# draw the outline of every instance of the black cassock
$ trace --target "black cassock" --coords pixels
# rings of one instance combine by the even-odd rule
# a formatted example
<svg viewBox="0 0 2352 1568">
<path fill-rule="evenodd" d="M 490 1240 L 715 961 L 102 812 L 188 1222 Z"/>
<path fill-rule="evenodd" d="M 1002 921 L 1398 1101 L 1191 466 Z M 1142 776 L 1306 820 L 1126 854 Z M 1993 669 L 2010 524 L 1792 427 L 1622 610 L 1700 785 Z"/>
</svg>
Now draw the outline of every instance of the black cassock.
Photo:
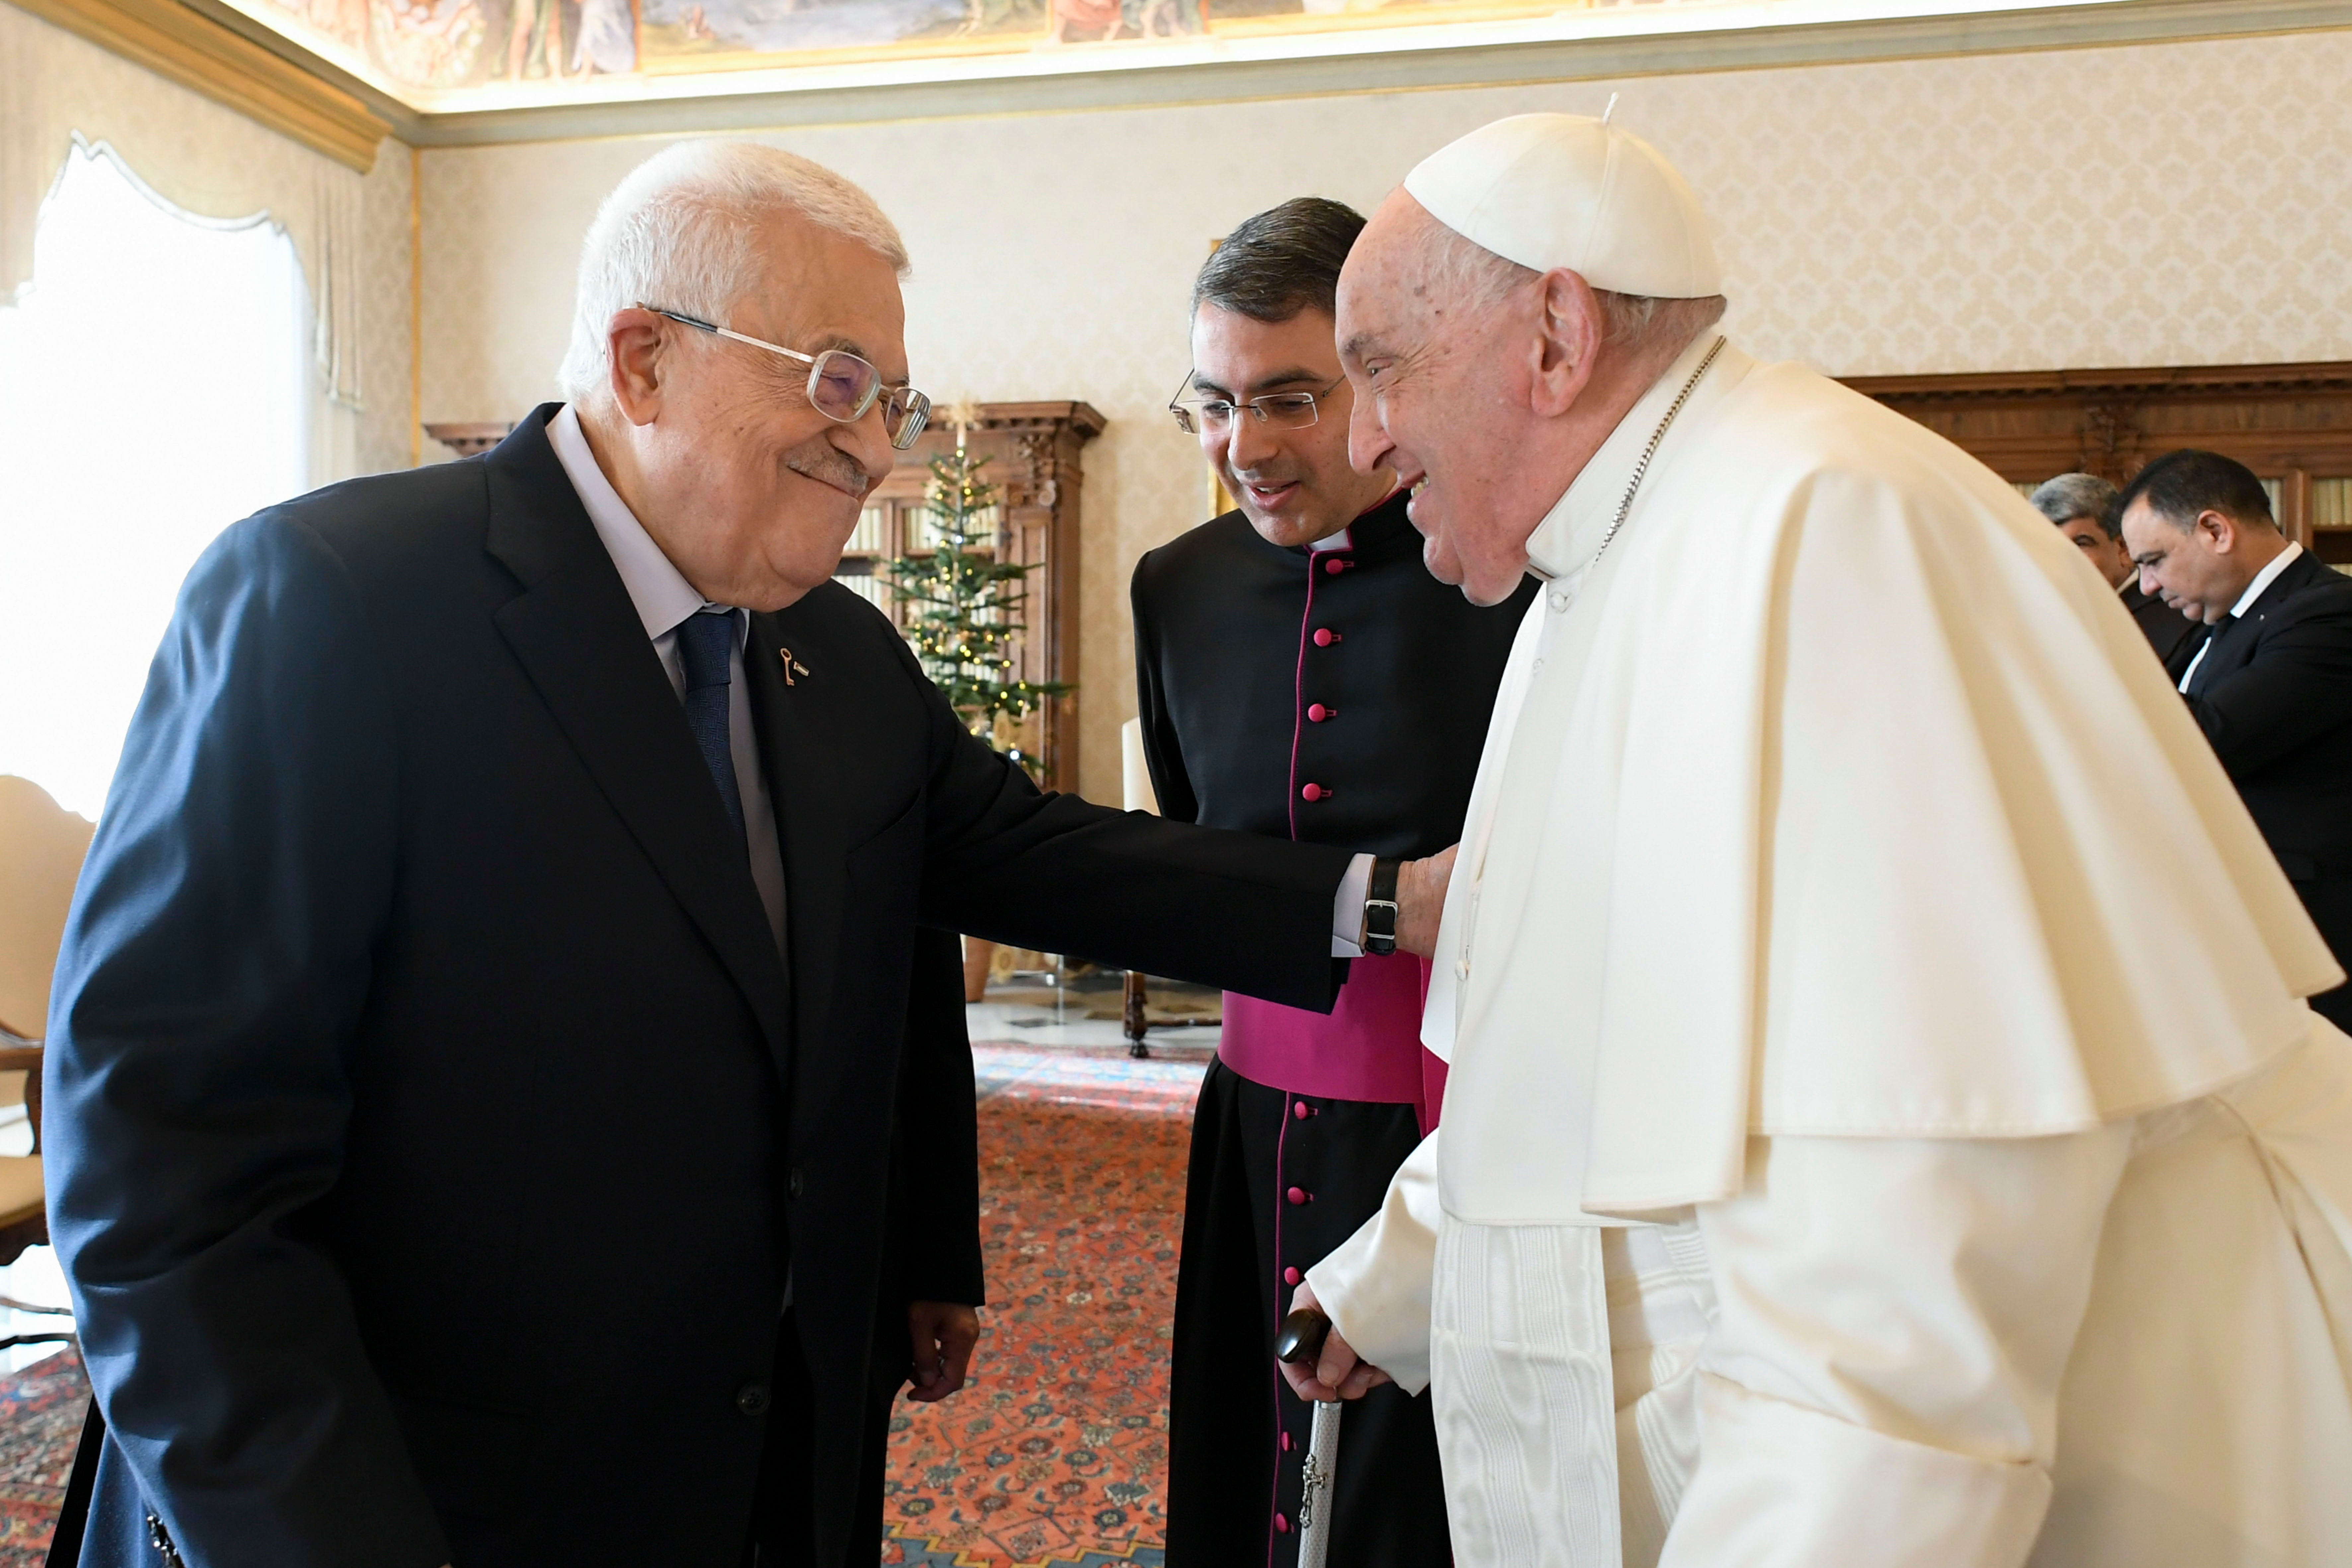
<svg viewBox="0 0 2352 1568">
<path fill-rule="evenodd" d="M 1235 510 L 1142 557 L 1131 584 L 1144 747 L 1161 812 L 1171 818 L 1411 858 L 1438 852 L 1459 837 L 1496 691 L 1533 583 L 1501 605 L 1481 609 L 1429 575 L 1402 494 L 1356 521 L 1341 547 L 1318 552 L 1270 545 Z M 1443 1078 L 1375 1100 L 1312 1092 L 1253 1055 L 1235 1071 L 1237 998 L 1228 996 L 1226 1044 L 1204 1082 L 1193 1130 L 1174 1333 L 1168 1552 L 1171 1568 L 1296 1563 L 1296 1518 L 1312 1411 L 1280 1382 L 1272 1353 L 1273 1336 L 1301 1272 L 1339 1245 L 1378 1209 L 1391 1177 L 1433 1119 Z M 1355 1568 L 1445 1568 L 1452 1556 L 1429 1404 L 1388 1386 L 1349 1406 L 1343 1427 L 1329 1562 Z M 1418 1070 L 1417 1011 L 1408 985 L 1391 1031 Z M 1350 985 L 1369 986 L 1370 966 L 1416 960 L 1358 961 Z"/>
</svg>

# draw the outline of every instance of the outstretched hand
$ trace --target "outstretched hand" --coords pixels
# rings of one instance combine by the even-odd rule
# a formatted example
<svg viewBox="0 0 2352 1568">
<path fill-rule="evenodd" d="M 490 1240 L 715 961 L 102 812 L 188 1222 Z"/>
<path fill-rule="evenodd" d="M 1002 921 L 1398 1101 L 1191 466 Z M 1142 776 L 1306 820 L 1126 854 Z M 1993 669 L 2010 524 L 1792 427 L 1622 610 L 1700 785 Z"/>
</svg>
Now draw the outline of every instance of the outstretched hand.
<svg viewBox="0 0 2352 1568">
<path fill-rule="evenodd" d="M 1445 895 L 1458 849 L 1458 844 L 1425 858 L 1403 862 L 1399 869 L 1397 948 L 1426 959 L 1434 956 Z"/>
<path fill-rule="evenodd" d="M 1315 1366 L 1311 1369 L 1278 1363 L 1279 1370 L 1295 1393 L 1304 1399 L 1324 1402 L 1360 1399 L 1371 1389 L 1392 1381 L 1389 1373 L 1361 1361 L 1335 1326 L 1326 1337 L 1324 1347 Z M 1290 1310 L 1321 1306 L 1309 1286 L 1302 1283 L 1294 1294 Z"/>
<path fill-rule="evenodd" d="M 911 1342 L 913 1382 L 908 1396 L 915 1402 L 938 1402 L 963 1387 L 978 1333 L 977 1311 L 969 1305 L 919 1300 L 908 1304 L 908 1320 Z"/>
</svg>

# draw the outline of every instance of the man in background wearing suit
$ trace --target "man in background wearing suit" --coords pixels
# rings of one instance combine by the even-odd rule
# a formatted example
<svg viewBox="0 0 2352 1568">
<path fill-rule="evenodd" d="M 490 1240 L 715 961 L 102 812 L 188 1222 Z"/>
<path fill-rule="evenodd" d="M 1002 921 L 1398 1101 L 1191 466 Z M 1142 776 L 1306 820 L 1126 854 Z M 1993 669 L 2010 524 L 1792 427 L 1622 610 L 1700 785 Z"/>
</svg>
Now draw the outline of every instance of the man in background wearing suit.
<svg viewBox="0 0 2352 1568">
<path fill-rule="evenodd" d="M 908 1323 L 921 1387 L 951 1387 L 969 1339 L 971 1068 L 907 1051 L 922 930 L 961 931 L 1326 1008 L 1339 979 L 1332 943 L 1363 934 L 1360 858 L 1046 796 L 964 729 L 884 616 L 830 578 L 866 497 L 919 431 L 927 403 L 908 386 L 898 235 L 864 191 L 778 149 L 699 142 L 657 154 L 608 196 L 585 242 L 564 391 L 485 458 L 332 487 L 231 526 L 193 572 L 152 670 L 68 921 L 48 1029 L 51 1220 L 105 1428 L 81 1563 L 324 1568 L 773 1568 L 852 1560 L 877 1368 L 905 1364 L 909 1344 L 875 1342 L 885 1291 L 931 1303 Z M 1436 915 L 1429 871 L 1404 868 L 1401 923 L 1425 952 Z M 893 1260 L 948 1260 L 936 1280 L 884 1278 Z M 911 1133 L 929 1160 L 893 1159 Z"/>
<path fill-rule="evenodd" d="M 2057 476 L 2035 489 L 2030 502 L 2060 529 L 2119 595 L 2161 663 L 2177 676 L 2176 658 L 2185 658 L 2189 639 L 2201 630 L 2199 625 L 2142 588 L 2121 537 L 2117 488 L 2101 477 L 2079 472 Z"/>
<path fill-rule="evenodd" d="M 2352 960 L 2352 582 L 2279 532 L 2260 479 L 2242 464 L 2214 453 L 2188 448 L 2151 461 L 2122 493 L 2119 510 L 2124 539 L 2146 588 L 2208 628 L 2178 671 L 2178 686 L 2338 963 Z M 2311 997 L 2311 1005 L 2340 1027 L 2352 1028 L 2352 986 Z"/>
</svg>

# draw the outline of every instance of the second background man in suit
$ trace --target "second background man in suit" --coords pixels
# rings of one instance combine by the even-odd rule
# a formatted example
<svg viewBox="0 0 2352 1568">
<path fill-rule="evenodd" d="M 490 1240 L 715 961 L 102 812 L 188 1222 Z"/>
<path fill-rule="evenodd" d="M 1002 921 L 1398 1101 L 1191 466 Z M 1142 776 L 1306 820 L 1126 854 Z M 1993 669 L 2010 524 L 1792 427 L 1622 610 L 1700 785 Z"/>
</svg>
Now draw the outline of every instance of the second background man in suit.
<svg viewBox="0 0 2352 1568">
<path fill-rule="evenodd" d="M 2118 487 L 2095 475 L 2073 471 L 2050 479 L 2034 489 L 2030 502 L 2061 530 L 2116 591 L 2161 662 L 2176 675 L 2201 633 L 2201 626 L 2143 587 L 2121 537 Z"/>
</svg>

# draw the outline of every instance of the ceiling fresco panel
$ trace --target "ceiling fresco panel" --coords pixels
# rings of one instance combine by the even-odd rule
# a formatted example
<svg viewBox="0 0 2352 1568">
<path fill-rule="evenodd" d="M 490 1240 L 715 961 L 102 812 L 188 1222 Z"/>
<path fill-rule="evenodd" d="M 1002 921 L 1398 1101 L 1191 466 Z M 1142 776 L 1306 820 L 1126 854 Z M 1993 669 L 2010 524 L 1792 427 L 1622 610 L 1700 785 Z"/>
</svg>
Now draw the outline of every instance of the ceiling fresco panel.
<svg viewBox="0 0 2352 1568">
<path fill-rule="evenodd" d="M 2011 0 L 1987 5 L 1951 0 L 221 0 L 294 44 L 417 110 L 432 113 L 685 97 L 746 90 L 751 72 L 764 92 L 820 84 L 1029 76 L 1248 58 L 1292 58 L 1669 35 L 1706 36 L 1894 18 L 2130 7 L 2137 0 Z"/>
</svg>

